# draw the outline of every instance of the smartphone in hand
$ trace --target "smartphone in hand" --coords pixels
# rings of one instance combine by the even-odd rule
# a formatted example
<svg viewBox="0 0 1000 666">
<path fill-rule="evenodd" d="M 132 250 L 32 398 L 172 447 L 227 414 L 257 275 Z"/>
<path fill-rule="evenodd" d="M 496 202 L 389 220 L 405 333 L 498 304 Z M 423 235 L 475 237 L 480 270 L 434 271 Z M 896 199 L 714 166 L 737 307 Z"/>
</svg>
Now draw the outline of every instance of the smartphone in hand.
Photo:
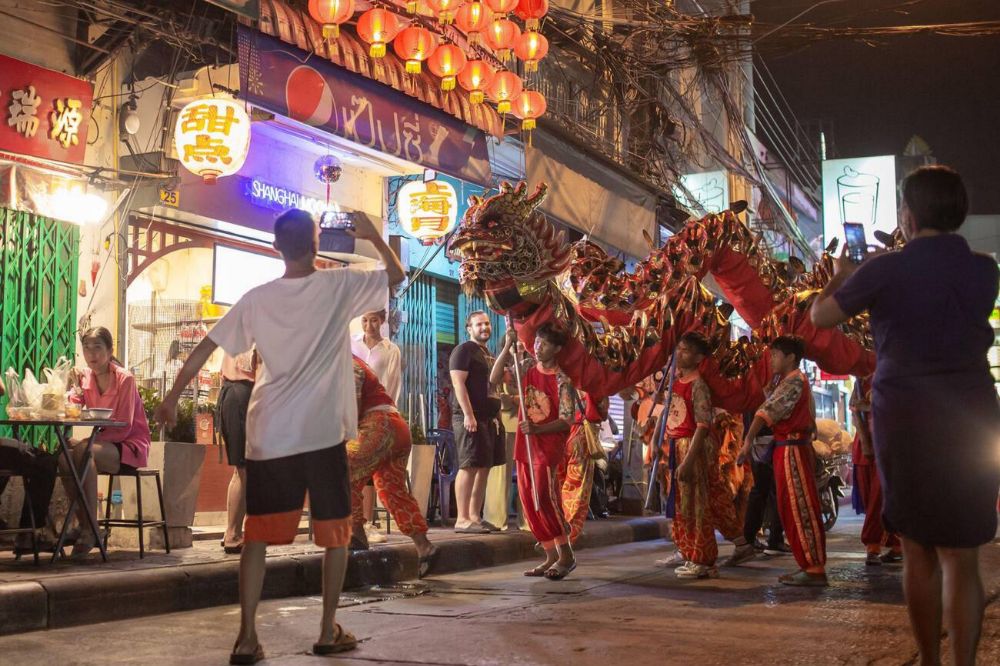
<svg viewBox="0 0 1000 666">
<path fill-rule="evenodd" d="M 325 211 L 320 217 L 320 251 L 354 254 L 355 250 L 355 239 L 349 232 L 355 230 L 354 213 L 343 211 Z"/>
<path fill-rule="evenodd" d="M 844 225 L 846 244 L 848 257 L 852 263 L 861 264 L 867 256 L 868 248 L 863 224 L 847 222 Z"/>
</svg>

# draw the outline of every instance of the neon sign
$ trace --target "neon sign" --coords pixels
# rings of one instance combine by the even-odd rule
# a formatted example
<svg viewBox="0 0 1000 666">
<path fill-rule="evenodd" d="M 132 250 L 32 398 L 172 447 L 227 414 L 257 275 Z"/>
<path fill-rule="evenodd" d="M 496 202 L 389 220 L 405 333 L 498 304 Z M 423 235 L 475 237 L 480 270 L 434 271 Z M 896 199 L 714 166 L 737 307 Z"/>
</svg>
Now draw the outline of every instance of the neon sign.
<svg viewBox="0 0 1000 666">
<path fill-rule="evenodd" d="M 254 178 L 246 180 L 245 194 L 251 204 L 261 207 L 279 211 L 297 208 L 308 211 L 318 218 L 326 211 L 340 211 L 339 206 L 334 202 L 328 203 L 324 200 L 310 196 Z"/>
</svg>

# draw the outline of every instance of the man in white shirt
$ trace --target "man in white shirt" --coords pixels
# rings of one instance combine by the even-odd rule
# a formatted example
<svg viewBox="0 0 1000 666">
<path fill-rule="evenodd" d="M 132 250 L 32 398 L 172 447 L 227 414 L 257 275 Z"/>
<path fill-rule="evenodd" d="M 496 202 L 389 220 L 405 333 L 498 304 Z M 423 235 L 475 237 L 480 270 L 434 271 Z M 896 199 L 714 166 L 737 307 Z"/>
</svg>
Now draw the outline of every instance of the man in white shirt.
<svg viewBox="0 0 1000 666">
<path fill-rule="evenodd" d="M 354 237 L 371 241 L 385 265 L 385 270 L 317 270 L 314 265 L 319 245 L 319 229 L 311 214 L 294 208 L 276 218 L 274 246 L 285 262 L 284 276 L 247 292 L 217 324 L 191 354 L 155 415 L 160 423 L 174 423 L 179 395 L 219 345 L 232 356 L 256 347 L 261 363 L 247 413 L 246 472 L 247 517 L 240 571 L 241 628 L 229 663 L 254 663 L 264 658 L 254 623 L 262 588 L 267 544 L 291 543 L 296 535 L 306 493 L 309 497 L 315 543 L 326 548 L 323 564 L 323 614 L 319 639 L 312 647 L 315 654 L 326 655 L 353 649 L 358 641 L 334 621 L 347 563 L 347 545 L 351 535 L 349 474 L 344 441 L 357 436 L 357 411 L 348 326 L 350 319 L 384 304 L 387 290 L 402 282 L 404 270 L 368 215 L 357 216 Z"/>
<path fill-rule="evenodd" d="M 352 337 L 351 341 L 352 353 L 372 369 L 381 384 L 396 405 L 400 404 L 399 399 L 401 384 L 401 353 L 399 347 L 390 340 L 382 336 L 381 329 L 386 319 L 386 310 L 376 311 L 362 314 L 361 321 L 362 333 Z M 364 530 L 369 543 L 384 543 L 387 539 L 373 527 L 375 503 L 374 486 L 370 479 L 368 484 L 364 486 L 362 494 L 362 514 L 365 520 Z"/>
</svg>

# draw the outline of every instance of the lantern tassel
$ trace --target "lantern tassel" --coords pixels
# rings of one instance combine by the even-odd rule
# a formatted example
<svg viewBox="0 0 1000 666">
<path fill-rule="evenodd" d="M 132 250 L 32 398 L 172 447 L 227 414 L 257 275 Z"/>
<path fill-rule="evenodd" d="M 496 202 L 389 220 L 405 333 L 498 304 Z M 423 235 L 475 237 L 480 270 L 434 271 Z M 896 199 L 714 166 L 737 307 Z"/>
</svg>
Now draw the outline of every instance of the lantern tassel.
<svg viewBox="0 0 1000 666">
<path fill-rule="evenodd" d="M 447 76 L 442 78 L 441 83 L 441 89 L 444 91 L 450 91 L 456 89 L 456 77 L 452 76 Z"/>
<path fill-rule="evenodd" d="M 324 24 L 322 28 L 322 33 L 324 38 L 329 41 L 338 39 L 340 34 L 340 29 L 338 24 Z"/>
<path fill-rule="evenodd" d="M 471 92 L 469 98 L 471 104 L 480 104 L 484 102 L 485 96 L 484 92 L 480 90 L 476 90 Z"/>
<path fill-rule="evenodd" d="M 370 57 L 378 59 L 385 57 L 386 53 L 386 43 L 372 43 L 369 50 Z"/>
<path fill-rule="evenodd" d="M 412 14 L 416 14 L 418 10 L 418 1 L 409 1 L 406 6 L 408 12 Z"/>
<path fill-rule="evenodd" d="M 406 72 L 412 74 L 420 74 L 422 70 L 421 61 L 417 60 L 406 60 Z"/>
<path fill-rule="evenodd" d="M 508 100 L 503 100 L 498 103 L 497 109 L 499 113 L 504 115 L 510 112 L 511 108 L 511 102 Z"/>
<path fill-rule="evenodd" d="M 535 129 L 537 124 L 535 119 L 531 118 L 527 118 L 522 121 L 522 129 L 529 132 L 534 129 Z"/>
<path fill-rule="evenodd" d="M 537 31 L 539 28 L 539 19 L 535 18 L 528 18 L 525 23 L 525 27 L 527 31 Z"/>
<path fill-rule="evenodd" d="M 538 61 L 530 60 L 524 62 L 524 72 L 528 73 L 538 72 Z"/>
</svg>

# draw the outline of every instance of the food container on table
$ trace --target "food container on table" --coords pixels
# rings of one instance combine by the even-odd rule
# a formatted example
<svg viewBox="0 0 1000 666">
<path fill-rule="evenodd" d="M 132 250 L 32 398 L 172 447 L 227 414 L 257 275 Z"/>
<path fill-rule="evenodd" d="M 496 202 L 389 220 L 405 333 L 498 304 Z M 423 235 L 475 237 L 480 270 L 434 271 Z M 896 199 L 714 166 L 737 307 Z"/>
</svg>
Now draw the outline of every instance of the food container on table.
<svg viewBox="0 0 1000 666">
<path fill-rule="evenodd" d="M 83 411 L 84 418 L 90 420 L 110 420 L 112 413 L 112 409 L 108 408 L 89 408 Z"/>
<path fill-rule="evenodd" d="M 65 414 L 67 418 L 72 419 L 80 419 L 84 410 L 82 406 L 72 402 L 68 402 L 65 407 Z"/>
<path fill-rule="evenodd" d="M 65 402 L 65 396 L 63 393 L 48 391 L 41 395 L 40 411 L 40 415 L 46 418 L 58 418 L 64 414 Z"/>
<path fill-rule="evenodd" d="M 32 415 L 30 406 L 16 406 L 9 404 L 6 407 L 7 416 L 12 420 L 29 420 Z"/>
</svg>

